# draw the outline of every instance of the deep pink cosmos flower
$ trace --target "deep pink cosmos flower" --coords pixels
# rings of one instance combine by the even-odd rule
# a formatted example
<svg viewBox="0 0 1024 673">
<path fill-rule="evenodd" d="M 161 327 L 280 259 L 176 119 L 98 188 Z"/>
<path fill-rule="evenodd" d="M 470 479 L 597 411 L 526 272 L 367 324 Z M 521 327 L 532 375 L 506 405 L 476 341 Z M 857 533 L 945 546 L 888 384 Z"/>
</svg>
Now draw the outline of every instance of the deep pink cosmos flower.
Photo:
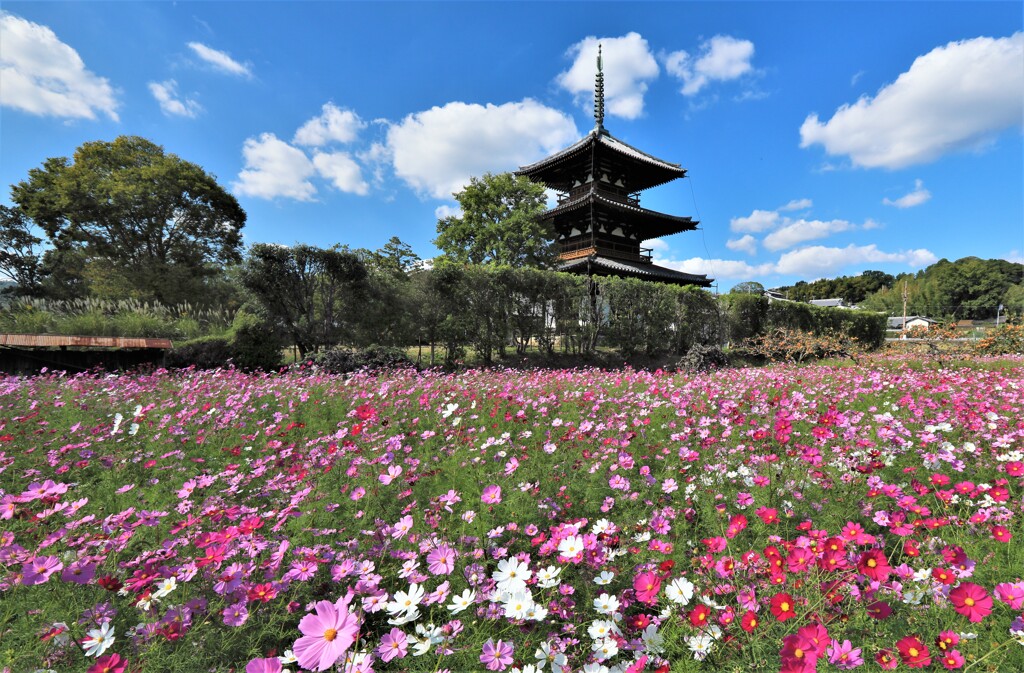
<svg viewBox="0 0 1024 673">
<path fill-rule="evenodd" d="M 635 579 L 633 585 L 637 600 L 647 604 L 652 604 L 656 601 L 656 597 L 661 588 L 661 578 L 655 572 L 645 572 L 639 574 Z"/>
<path fill-rule="evenodd" d="M 857 564 L 859 571 L 873 581 L 884 582 L 888 577 L 891 571 L 891 567 L 883 551 L 878 549 L 871 549 L 862 553 Z"/>
<path fill-rule="evenodd" d="M 276 657 L 270 657 L 268 658 L 257 658 L 250 661 L 246 666 L 245 673 L 281 673 L 283 669 L 280 659 Z"/>
<path fill-rule="evenodd" d="M 482 653 L 479 658 L 486 668 L 493 671 L 504 670 L 513 662 L 513 646 L 499 639 L 496 644 L 490 637 L 484 644 L 482 648 Z"/>
<path fill-rule="evenodd" d="M 958 613 L 967 617 L 972 622 L 979 622 L 992 612 L 993 601 L 984 588 L 976 584 L 968 582 L 963 582 L 950 591 L 949 598 L 955 609 Z"/>
<path fill-rule="evenodd" d="M 99 657 L 94 665 L 87 670 L 87 673 L 124 673 L 127 665 L 127 661 L 117 654 L 110 654 Z"/>
<path fill-rule="evenodd" d="M 307 669 L 319 671 L 326 671 L 341 657 L 355 641 L 359 630 L 360 623 L 357 616 L 349 612 L 349 606 L 353 595 L 349 593 L 334 603 L 327 601 L 317 602 L 314 607 L 315 614 L 307 614 L 299 621 L 299 629 L 304 635 L 295 642 L 293 650 L 300 666 Z"/>
<path fill-rule="evenodd" d="M 63 567 L 63 563 L 55 556 L 42 556 L 35 558 L 31 561 L 23 565 L 23 573 L 22 584 L 26 586 L 30 586 L 46 582 L 54 572 L 60 571 Z"/>
</svg>

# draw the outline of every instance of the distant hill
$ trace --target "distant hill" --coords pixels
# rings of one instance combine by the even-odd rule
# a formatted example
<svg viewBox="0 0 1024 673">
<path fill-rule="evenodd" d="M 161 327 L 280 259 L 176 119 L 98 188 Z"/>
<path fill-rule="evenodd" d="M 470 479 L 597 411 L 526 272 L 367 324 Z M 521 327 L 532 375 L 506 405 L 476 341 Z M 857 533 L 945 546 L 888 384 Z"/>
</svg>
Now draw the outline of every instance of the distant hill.
<svg viewBox="0 0 1024 673">
<path fill-rule="evenodd" d="M 1024 264 L 998 259 L 983 260 L 976 257 L 966 257 L 953 262 L 943 259 L 916 273 L 893 275 L 879 271 L 866 271 L 857 276 L 843 276 L 775 288 L 794 300 L 805 301 L 840 297 L 861 307 L 896 315 L 903 312 L 903 291 L 905 282 L 908 297 L 907 314 L 922 315 L 941 320 L 966 319 L 982 320 L 995 318 L 1000 304 L 1005 314 L 1024 315 Z"/>
</svg>

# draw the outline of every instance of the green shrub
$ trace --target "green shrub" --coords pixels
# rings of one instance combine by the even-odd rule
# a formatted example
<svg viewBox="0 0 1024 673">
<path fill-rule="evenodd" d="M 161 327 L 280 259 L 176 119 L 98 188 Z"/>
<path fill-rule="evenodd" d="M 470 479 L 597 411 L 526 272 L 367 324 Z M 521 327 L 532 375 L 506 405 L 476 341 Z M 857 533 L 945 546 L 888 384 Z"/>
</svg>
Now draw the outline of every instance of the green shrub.
<svg viewBox="0 0 1024 673">
<path fill-rule="evenodd" d="M 223 337 L 204 337 L 176 345 L 166 356 L 165 363 L 170 368 L 182 368 L 193 366 L 199 369 L 214 369 L 228 366 L 231 362 L 234 352 L 230 341 Z"/>
<path fill-rule="evenodd" d="M 263 319 L 253 313 L 242 310 L 237 313 L 231 327 L 232 362 L 239 369 L 273 371 L 281 365 L 282 351 L 286 344 L 282 335 Z"/>
<path fill-rule="evenodd" d="M 341 348 L 337 348 L 322 352 L 317 354 L 314 359 L 315 364 L 331 373 L 338 374 L 350 373 L 360 370 L 383 370 L 411 368 L 415 366 L 402 350 L 395 348 L 376 345 L 372 345 L 360 350 L 353 350 Z"/>
<path fill-rule="evenodd" d="M 676 370 L 692 373 L 697 373 L 713 371 L 729 366 L 729 358 L 718 344 L 703 344 L 697 343 L 692 346 L 684 357 L 679 360 L 676 366 Z"/>
</svg>

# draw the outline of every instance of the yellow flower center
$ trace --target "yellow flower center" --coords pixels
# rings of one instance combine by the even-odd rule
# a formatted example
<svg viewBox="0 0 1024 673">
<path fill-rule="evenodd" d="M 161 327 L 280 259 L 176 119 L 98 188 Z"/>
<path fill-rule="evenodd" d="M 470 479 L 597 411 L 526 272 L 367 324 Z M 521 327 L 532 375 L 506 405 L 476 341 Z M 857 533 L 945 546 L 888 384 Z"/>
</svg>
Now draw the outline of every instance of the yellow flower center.
<svg viewBox="0 0 1024 673">
<path fill-rule="evenodd" d="M 867 562 L 868 567 L 869 567 L 873 568 L 877 566 L 877 561 L 874 559 L 868 559 Z"/>
<path fill-rule="evenodd" d="M 917 657 L 919 653 L 919 651 L 915 648 L 909 648 L 908 652 L 911 657 Z"/>
<path fill-rule="evenodd" d="M 790 604 L 787 602 L 782 602 L 780 605 L 781 611 L 786 612 L 790 610 Z"/>
<path fill-rule="evenodd" d="M 969 598 L 965 598 L 964 603 L 966 605 L 969 607 L 974 606 L 975 602 L 973 598 L 967 597 Z"/>
<path fill-rule="evenodd" d="M 328 628 L 324 633 L 324 639 L 329 642 L 331 642 L 336 639 L 337 635 L 337 630 L 332 628 Z"/>
</svg>

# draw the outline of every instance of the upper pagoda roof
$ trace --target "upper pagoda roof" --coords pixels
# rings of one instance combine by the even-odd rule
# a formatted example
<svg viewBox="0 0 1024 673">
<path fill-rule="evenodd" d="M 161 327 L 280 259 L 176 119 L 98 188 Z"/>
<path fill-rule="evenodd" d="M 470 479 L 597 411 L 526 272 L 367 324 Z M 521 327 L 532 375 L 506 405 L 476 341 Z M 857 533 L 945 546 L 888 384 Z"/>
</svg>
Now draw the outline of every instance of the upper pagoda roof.
<svg viewBox="0 0 1024 673">
<path fill-rule="evenodd" d="M 553 208 L 544 213 L 543 218 L 554 218 L 577 210 L 583 207 L 591 206 L 616 212 L 617 219 L 636 228 L 637 232 L 646 240 L 695 229 L 699 223 L 690 217 L 674 216 L 645 208 L 610 197 L 597 188 L 591 189 L 572 198 L 566 199 Z"/>
<path fill-rule="evenodd" d="M 630 186 L 631 191 L 638 191 L 659 185 L 684 176 L 687 171 L 678 164 L 665 161 L 642 151 L 615 137 L 600 126 L 594 128 L 584 137 L 572 145 L 540 161 L 520 168 L 515 174 L 543 182 L 550 188 L 561 191 L 569 191 L 574 181 L 584 177 L 580 170 L 589 170 L 589 159 L 593 153 L 629 163 Z"/>
</svg>

